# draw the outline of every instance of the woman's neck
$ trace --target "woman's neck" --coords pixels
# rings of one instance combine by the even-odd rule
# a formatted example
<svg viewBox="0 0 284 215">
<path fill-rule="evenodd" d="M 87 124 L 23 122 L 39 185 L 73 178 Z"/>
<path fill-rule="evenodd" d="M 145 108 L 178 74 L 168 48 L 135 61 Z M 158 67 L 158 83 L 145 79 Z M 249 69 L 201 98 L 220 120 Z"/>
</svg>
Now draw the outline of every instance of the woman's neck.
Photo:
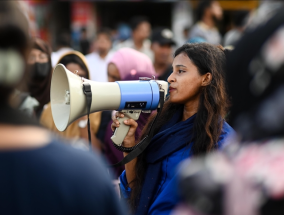
<svg viewBox="0 0 284 215">
<path fill-rule="evenodd" d="M 197 113 L 199 104 L 199 99 L 197 100 L 191 101 L 185 104 L 184 107 L 183 112 L 182 121 L 184 121 L 191 117 L 192 116 Z"/>
</svg>

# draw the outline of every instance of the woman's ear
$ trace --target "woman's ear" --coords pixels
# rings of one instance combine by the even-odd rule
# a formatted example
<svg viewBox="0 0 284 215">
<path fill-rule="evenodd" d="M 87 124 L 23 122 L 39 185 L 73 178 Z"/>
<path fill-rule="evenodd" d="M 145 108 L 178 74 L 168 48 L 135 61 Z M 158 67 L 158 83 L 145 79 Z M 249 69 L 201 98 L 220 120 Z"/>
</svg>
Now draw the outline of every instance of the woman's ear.
<svg viewBox="0 0 284 215">
<path fill-rule="evenodd" d="M 210 73 L 205 73 L 207 74 L 203 75 L 202 84 L 202 86 L 207 86 L 211 83 L 212 79 L 212 74 Z"/>
</svg>

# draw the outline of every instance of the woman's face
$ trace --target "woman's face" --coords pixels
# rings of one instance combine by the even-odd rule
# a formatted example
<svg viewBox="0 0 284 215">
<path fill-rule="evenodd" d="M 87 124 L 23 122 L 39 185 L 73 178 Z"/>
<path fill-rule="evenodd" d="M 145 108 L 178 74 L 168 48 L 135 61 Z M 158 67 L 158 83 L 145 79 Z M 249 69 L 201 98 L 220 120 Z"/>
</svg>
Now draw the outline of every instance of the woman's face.
<svg viewBox="0 0 284 215">
<path fill-rule="evenodd" d="M 66 68 L 70 71 L 74 73 L 76 73 L 75 71 L 77 70 L 78 71 L 77 75 L 79 75 L 79 76 L 87 79 L 88 77 L 87 72 L 83 70 L 80 66 L 81 65 L 79 65 L 75 63 L 68 63 L 66 66 Z"/>
<path fill-rule="evenodd" d="M 43 63 L 47 63 L 49 59 L 47 54 L 43 52 L 40 50 L 36 49 L 32 49 L 32 50 L 29 55 L 28 60 L 28 64 Z"/>
<path fill-rule="evenodd" d="M 197 68 L 188 57 L 186 54 L 182 53 L 175 57 L 172 65 L 173 71 L 171 75 L 169 76 L 168 81 L 170 84 L 170 91 L 169 89 L 170 97 L 170 102 L 174 103 L 185 104 L 192 101 L 199 101 L 199 97 L 202 85 L 204 87 L 204 79 L 206 75 L 201 76 Z"/>
<path fill-rule="evenodd" d="M 120 81 L 121 79 L 119 71 L 115 64 L 111 63 L 108 66 L 108 81 L 111 82 Z"/>
</svg>

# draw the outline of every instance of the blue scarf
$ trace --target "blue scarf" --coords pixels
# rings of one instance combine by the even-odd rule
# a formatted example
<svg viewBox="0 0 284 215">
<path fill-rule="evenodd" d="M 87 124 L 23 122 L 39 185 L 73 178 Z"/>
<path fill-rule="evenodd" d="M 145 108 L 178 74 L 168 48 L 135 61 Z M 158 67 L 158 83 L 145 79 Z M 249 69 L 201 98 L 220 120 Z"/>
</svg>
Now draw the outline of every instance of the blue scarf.
<svg viewBox="0 0 284 215">
<path fill-rule="evenodd" d="M 183 107 L 180 110 L 176 112 L 166 125 L 163 126 L 159 132 L 153 138 L 151 142 L 146 151 L 146 156 L 147 168 L 143 185 L 136 213 L 136 215 L 146 215 L 148 212 L 150 207 L 154 200 L 154 197 L 157 191 L 157 188 L 159 183 L 162 164 L 163 159 L 175 152 L 185 147 L 189 144 L 192 139 L 192 131 L 194 120 L 196 115 L 194 115 L 185 121 L 181 121 L 183 112 Z"/>
</svg>

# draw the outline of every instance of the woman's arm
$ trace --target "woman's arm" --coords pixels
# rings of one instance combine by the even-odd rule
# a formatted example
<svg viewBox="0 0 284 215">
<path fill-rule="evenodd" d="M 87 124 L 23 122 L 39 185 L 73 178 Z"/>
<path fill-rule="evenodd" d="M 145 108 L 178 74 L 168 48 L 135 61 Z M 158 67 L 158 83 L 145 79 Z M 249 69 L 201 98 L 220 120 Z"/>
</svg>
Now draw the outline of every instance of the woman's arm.
<svg viewBox="0 0 284 215">
<path fill-rule="evenodd" d="M 135 132 L 138 126 L 137 122 L 136 121 L 132 119 L 129 119 L 124 121 L 124 124 L 130 126 L 130 128 L 123 142 L 123 146 L 126 147 L 131 147 L 135 146 Z M 126 164 L 125 167 L 126 176 L 128 184 L 130 184 L 130 189 L 131 187 L 131 183 L 135 178 L 135 166 L 137 159 L 136 157 L 135 159 Z M 114 129 L 119 127 L 119 122 L 116 118 L 118 117 L 123 118 L 124 116 L 122 113 L 118 112 L 117 112 L 115 116 L 113 118 L 113 122 L 111 126 L 111 127 L 114 132 Z M 124 152 L 124 157 L 128 155 L 129 154 Z"/>
</svg>

